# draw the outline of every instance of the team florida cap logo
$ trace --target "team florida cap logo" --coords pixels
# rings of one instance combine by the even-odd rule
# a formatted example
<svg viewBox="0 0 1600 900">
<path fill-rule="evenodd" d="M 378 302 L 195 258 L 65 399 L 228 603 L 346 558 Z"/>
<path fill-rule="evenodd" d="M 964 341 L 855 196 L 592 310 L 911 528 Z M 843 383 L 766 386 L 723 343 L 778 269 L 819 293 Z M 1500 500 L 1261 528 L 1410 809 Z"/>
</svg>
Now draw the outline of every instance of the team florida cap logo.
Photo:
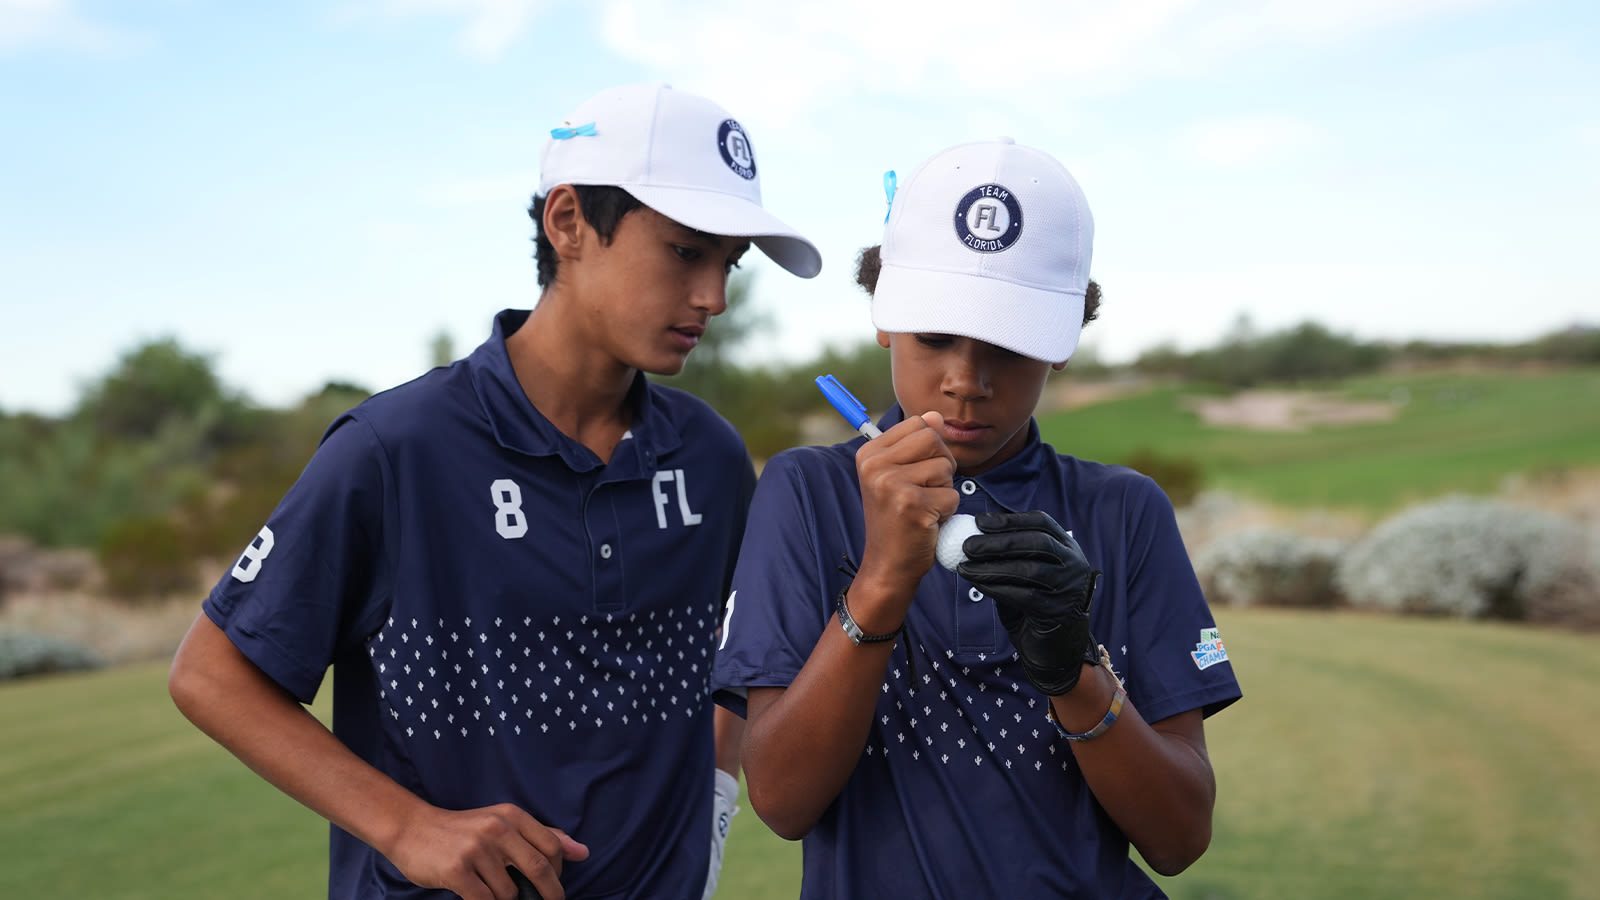
<svg viewBox="0 0 1600 900">
<path fill-rule="evenodd" d="M 747 181 L 756 177 L 756 166 L 751 145 L 743 128 L 736 120 L 729 118 L 721 123 L 718 133 L 718 144 L 721 157 L 725 164 L 736 174 Z"/>
<path fill-rule="evenodd" d="M 958 238 L 968 248 L 981 253 L 992 253 L 1006 250 L 1014 244 L 1022 232 L 1023 216 L 1021 207 L 1014 194 L 1002 185 L 989 183 L 974 188 L 966 193 L 957 204 L 954 211 L 954 224 Z"/>
</svg>

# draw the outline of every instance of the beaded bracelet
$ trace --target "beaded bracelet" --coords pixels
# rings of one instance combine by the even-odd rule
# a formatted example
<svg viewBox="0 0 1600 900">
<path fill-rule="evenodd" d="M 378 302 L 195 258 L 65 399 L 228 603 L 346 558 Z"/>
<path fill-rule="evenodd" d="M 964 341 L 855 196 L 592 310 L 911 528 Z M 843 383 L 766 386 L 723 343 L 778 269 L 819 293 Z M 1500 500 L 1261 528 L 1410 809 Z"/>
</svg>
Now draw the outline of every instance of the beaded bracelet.
<svg viewBox="0 0 1600 900">
<path fill-rule="evenodd" d="M 1078 742 L 1090 740 L 1103 734 L 1116 722 L 1123 708 L 1126 697 L 1125 689 L 1112 668 L 1108 652 L 1102 644 L 1099 648 L 1100 665 L 1112 674 L 1115 687 L 1113 697 L 1107 712 L 1100 722 L 1088 731 L 1076 734 L 1068 732 L 1057 719 L 1052 704 L 1047 702 L 1046 707 L 1046 716 L 1061 737 L 1069 741 Z"/>
</svg>

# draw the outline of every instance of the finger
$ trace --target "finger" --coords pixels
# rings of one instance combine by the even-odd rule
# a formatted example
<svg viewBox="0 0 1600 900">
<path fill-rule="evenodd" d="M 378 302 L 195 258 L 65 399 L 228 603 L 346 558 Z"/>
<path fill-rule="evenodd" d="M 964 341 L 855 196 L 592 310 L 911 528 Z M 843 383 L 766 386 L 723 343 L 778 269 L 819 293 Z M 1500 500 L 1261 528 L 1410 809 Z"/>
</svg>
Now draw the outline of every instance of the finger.
<svg viewBox="0 0 1600 900">
<path fill-rule="evenodd" d="M 507 814 L 512 820 L 523 841 L 544 858 L 560 860 L 563 856 L 561 839 L 564 833 L 538 821 L 520 807 L 510 806 Z"/>
<path fill-rule="evenodd" d="M 511 876 L 511 870 L 504 867 L 490 865 L 478 872 L 478 876 L 488 888 L 493 897 L 497 900 L 516 900 L 519 896 L 519 889 L 517 884 Z"/>
<path fill-rule="evenodd" d="M 998 601 L 1013 602 L 1025 609 L 1033 609 L 1043 606 L 1035 600 L 1042 594 L 1053 594 L 1057 586 L 1055 579 L 1037 566 L 1024 571 L 1009 563 L 998 566 L 990 566 L 969 561 L 957 566 L 957 573 Z"/>
<path fill-rule="evenodd" d="M 1081 556 L 1081 553 L 1075 553 L 1053 535 L 1040 531 L 1016 531 L 1017 532 L 982 533 L 969 536 L 963 543 L 963 549 L 969 560 L 1001 560 L 1063 563 Z"/>
<path fill-rule="evenodd" d="M 1050 534 L 1063 543 L 1070 540 L 1070 536 L 1054 518 L 1041 509 L 1011 513 L 982 513 L 976 516 L 976 524 L 984 533 L 1000 533 L 1020 531 L 1038 531 Z"/>
<path fill-rule="evenodd" d="M 858 458 L 880 457 L 901 464 L 923 459 L 947 459 L 954 470 L 955 460 L 948 446 L 935 430 L 929 427 L 919 419 L 913 418 L 900 423 L 881 437 L 865 444 L 857 451 Z"/>
<path fill-rule="evenodd" d="M 507 868 L 508 881 L 514 879 L 513 893 L 508 896 L 517 900 L 564 900 L 565 893 L 559 879 L 559 869 L 552 866 L 550 860 L 536 853 L 514 854 L 512 866 Z"/>
<path fill-rule="evenodd" d="M 550 831 L 560 839 L 562 857 L 568 861 L 581 861 L 587 859 L 590 853 L 589 848 L 560 829 L 551 828 Z"/>
</svg>

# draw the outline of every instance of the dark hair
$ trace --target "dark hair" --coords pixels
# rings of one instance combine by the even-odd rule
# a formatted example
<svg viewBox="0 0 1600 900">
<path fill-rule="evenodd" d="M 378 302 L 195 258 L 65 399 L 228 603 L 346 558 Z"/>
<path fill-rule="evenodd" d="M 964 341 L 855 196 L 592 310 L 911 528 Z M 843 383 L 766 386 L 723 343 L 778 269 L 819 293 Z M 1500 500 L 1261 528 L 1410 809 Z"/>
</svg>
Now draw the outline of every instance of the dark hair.
<svg viewBox="0 0 1600 900">
<path fill-rule="evenodd" d="M 864 249 L 858 254 L 855 281 L 870 295 L 874 294 L 881 270 L 881 245 L 874 245 Z M 1101 289 L 1096 281 L 1090 279 L 1086 287 L 1083 322 L 1085 326 L 1097 317 L 1101 299 Z"/>
<path fill-rule="evenodd" d="M 639 200 L 622 188 L 603 185 L 574 185 L 581 212 L 604 244 L 609 244 L 619 223 L 626 214 L 644 206 Z M 535 258 L 537 266 L 537 282 L 542 288 L 556 281 L 559 259 L 545 232 L 542 220 L 547 197 L 535 195 L 527 212 L 535 225 Z"/>
</svg>

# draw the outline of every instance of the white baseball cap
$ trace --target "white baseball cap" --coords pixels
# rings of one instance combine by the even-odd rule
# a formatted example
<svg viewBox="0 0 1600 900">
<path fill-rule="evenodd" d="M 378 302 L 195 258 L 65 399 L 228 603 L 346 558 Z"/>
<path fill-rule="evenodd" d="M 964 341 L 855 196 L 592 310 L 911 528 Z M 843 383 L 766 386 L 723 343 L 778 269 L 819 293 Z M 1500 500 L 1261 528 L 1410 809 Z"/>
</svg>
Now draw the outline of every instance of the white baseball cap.
<svg viewBox="0 0 1600 900">
<path fill-rule="evenodd" d="M 874 326 L 883 332 L 952 334 L 985 341 L 1036 359 L 1054 363 L 1069 360 L 1080 338 L 1093 241 L 1093 220 L 1085 198 L 1073 176 L 1049 154 L 1005 139 L 962 144 L 943 150 L 922 164 L 893 195 L 881 249 L 881 268 L 871 304 Z"/>
<path fill-rule="evenodd" d="M 715 235 L 747 237 L 771 259 L 790 272 L 809 279 L 821 269 L 821 255 L 811 242 L 762 208 L 756 158 L 744 128 L 721 107 L 707 99 L 663 85 L 622 85 L 599 93 L 572 111 L 564 127 L 554 129 L 541 157 L 540 195 L 561 184 L 619 186 L 646 206 L 687 227 Z"/>
</svg>

